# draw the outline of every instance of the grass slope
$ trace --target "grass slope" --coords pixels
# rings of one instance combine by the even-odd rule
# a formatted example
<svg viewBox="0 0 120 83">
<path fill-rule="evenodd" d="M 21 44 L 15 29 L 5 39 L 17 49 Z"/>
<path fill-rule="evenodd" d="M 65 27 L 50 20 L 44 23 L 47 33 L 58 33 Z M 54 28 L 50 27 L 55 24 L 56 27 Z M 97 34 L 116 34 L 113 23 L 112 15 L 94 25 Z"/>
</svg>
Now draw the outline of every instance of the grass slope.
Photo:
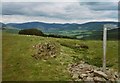
<svg viewBox="0 0 120 83">
<path fill-rule="evenodd" d="M 78 62 L 81 60 L 85 60 L 87 63 L 98 66 L 102 66 L 102 41 L 94 41 L 88 40 L 90 41 L 75 40 L 69 39 L 55 38 L 51 38 L 35 36 L 31 36 L 19 35 L 13 34 L 3 33 L 3 37 L 2 41 L 3 41 L 2 45 L 3 65 L 3 70 L 2 75 L 3 73 L 3 78 L 2 76 L 3 81 L 42 81 L 46 80 L 51 81 L 56 81 L 63 80 L 63 81 L 67 80 L 71 80 L 71 78 L 67 70 L 68 64 L 76 62 Z M 47 61 L 43 60 L 36 60 L 32 57 L 30 56 L 35 53 L 34 52 L 33 45 L 35 45 L 41 42 L 46 42 L 48 41 L 57 42 L 61 44 L 60 49 L 61 47 L 60 55 L 59 55 L 55 58 L 51 58 L 48 60 Z M 115 69 L 117 69 L 118 57 L 118 41 L 108 41 L 107 58 L 107 65 L 108 67 L 112 67 Z M 84 44 L 88 46 L 90 48 L 87 50 L 79 50 L 71 47 L 76 44 Z"/>
</svg>

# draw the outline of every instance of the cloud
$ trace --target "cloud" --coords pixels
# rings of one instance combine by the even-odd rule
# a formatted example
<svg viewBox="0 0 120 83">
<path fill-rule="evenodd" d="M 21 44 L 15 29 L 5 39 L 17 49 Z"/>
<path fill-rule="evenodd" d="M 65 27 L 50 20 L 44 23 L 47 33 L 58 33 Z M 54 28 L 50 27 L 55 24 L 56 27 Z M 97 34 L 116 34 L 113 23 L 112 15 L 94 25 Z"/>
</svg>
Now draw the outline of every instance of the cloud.
<svg viewBox="0 0 120 83">
<path fill-rule="evenodd" d="M 82 0 L 80 0 L 2 0 L 2 2 L 78 2 Z"/>
<path fill-rule="evenodd" d="M 119 2 L 119 0 L 80 0 L 80 2 Z"/>
<path fill-rule="evenodd" d="M 117 7 L 116 2 L 3 2 L 2 10 L 3 20 L 5 22 L 12 22 L 13 19 L 14 23 L 16 19 L 16 22 L 21 21 L 19 22 L 30 21 L 36 21 L 53 22 L 59 22 L 63 23 L 68 22 L 75 22 L 79 23 L 80 22 L 84 22 L 94 20 L 107 20 L 105 19 L 112 20 L 112 19 L 114 20 L 116 19 L 117 21 Z"/>
<path fill-rule="evenodd" d="M 109 11 L 111 10 L 111 11 L 115 10 L 114 11 L 118 10 L 118 3 L 116 2 L 82 2 L 84 3 L 80 3 L 80 4 L 85 6 L 85 4 L 87 8 L 88 7 L 93 10 L 98 11 L 107 11 L 105 10 Z"/>
<path fill-rule="evenodd" d="M 95 1 L 100 2 L 118 2 L 120 0 L 2 0 L 2 2 L 97 2 Z"/>
</svg>

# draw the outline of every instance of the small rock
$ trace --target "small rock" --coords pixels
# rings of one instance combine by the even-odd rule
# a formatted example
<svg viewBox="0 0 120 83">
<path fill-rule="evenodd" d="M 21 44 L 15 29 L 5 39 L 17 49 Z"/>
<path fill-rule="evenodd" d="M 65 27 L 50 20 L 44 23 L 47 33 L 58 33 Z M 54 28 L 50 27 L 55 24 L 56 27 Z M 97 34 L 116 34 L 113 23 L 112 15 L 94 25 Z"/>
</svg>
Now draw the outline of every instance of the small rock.
<svg viewBox="0 0 120 83">
<path fill-rule="evenodd" d="M 118 78 L 119 77 L 117 72 L 114 73 L 116 78 Z"/>
<path fill-rule="evenodd" d="M 87 77 L 87 74 L 81 74 L 82 77 Z"/>
<path fill-rule="evenodd" d="M 94 74 L 96 74 L 98 76 L 105 77 L 103 78 L 108 79 L 106 74 L 104 72 L 100 71 L 98 71 L 94 70 Z"/>
<path fill-rule="evenodd" d="M 82 81 L 82 79 L 77 79 L 74 81 Z"/>
<path fill-rule="evenodd" d="M 98 82 L 103 81 L 103 79 L 99 77 L 94 77 L 93 80 L 96 81 L 100 81 Z M 105 80 L 104 79 L 104 81 L 105 81 Z"/>
<path fill-rule="evenodd" d="M 88 73 L 89 78 L 90 77 L 94 77 L 94 74 L 92 73 Z"/>
<path fill-rule="evenodd" d="M 88 73 L 93 73 L 95 71 L 92 70 L 90 71 L 85 71 Z"/>
<path fill-rule="evenodd" d="M 76 73 L 74 74 L 73 74 L 72 78 L 74 79 L 78 79 L 79 75 Z"/>
<path fill-rule="evenodd" d="M 116 80 L 113 79 L 111 79 L 109 80 L 114 82 Z"/>
<path fill-rule="evenodd" d="M 93 77 L 88 77 L 87 76 L 86 81 L 93 81 Z"/>
</svg>

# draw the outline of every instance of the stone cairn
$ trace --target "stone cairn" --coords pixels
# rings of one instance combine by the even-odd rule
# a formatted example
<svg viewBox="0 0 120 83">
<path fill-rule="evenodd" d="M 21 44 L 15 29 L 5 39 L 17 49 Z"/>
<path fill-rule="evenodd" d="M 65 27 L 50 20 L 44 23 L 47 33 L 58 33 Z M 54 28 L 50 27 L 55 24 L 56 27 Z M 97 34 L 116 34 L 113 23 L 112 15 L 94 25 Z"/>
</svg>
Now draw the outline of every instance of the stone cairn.
<svg viewBox="0 0 120 83">
<path fill-rule="evenodd" d="M 38 60 L 44 58 L 42 59 L 47 59 L 51 57 L 54 57 L 55 59 L 56 55 L 58 55 L 60 51 L 59 50 L 59 45 L 55 43 L 50 42 L 46 42 L 44 43 L 38 44 L 34 46 L 32 47 L 34 47 L 36 51 L 34 55 L 31 56 Z"/>
<path fill-rule="evenodd" d="M 82 60 L 80 63 L 70 64 L 68 66 L 68 70 L 71 76 L 73 81 L 80 81 L 87 82 L 85 81 L 89 82 L 87 81 L 91 82 L 89 81 L 93 82 L 108 81 L 112 81 L 113 82 L 118 81 L 118 73 L 113 71 L 112 69 L 107 69 L 105 74 L 102 70 L 102 68 L 99 68 L 95 66 L 93 66 L 83 62 Z"/>
</svg>

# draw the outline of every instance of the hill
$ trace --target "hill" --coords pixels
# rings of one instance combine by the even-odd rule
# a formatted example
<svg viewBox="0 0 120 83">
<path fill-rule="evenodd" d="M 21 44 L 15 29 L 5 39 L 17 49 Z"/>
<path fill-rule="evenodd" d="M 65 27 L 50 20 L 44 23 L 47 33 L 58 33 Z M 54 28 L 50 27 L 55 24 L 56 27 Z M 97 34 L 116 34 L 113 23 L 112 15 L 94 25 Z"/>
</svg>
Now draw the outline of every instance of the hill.
<svg viewBox="0 0 120 83">
<path fill-rule="evenodd" d="M 48 31 L 55 30 L 60 30 L 58 31 L 67 30 L 102 30 L 104 24 L 110 24 L 117 25 L 117 22 L 90 22 L 82 24 L 73 23 L 73 24 L 66 23 L 66 24 L 53 23 L 49 23 L 37 22 L 29 22 L 25 23 L 10 23 L 6 25 L 8 26 L 15 27 L 20 29 L 31 28 L 39 28 L 46 32 Z"/>
<path fill-rule="evenodd" d="M 72 79 L 67 69 L 70 63 L 76 63 L 81 61 L 85 61 L 86 63 L 100 67 L 102 67 L 102 41 L 98 40 L 85 40 L 87 41 L 79 40 L 67 39 L 59 38 L 55 38 L 36 36 L 30 36 L 14 34 L 3 32 L 2 46 L 2 50 L 3 58 L 2 56 L 3 65 L 2 80 L 5 81 L 46 81 L 71 81 Z M 60 45 L 60 53 L 54 58 L 50 58 L 46 60 L 42 59 L 41 60 L 37 60 L 31 56 L 35 53 L 36 53 L 34 46 L 39 44 L 49 42 L 47 41 L 55 42 L 55 43 Z M 107 41 L 107 67 L 110 68 L 117 70 L 118 66 L 118 41 Z M 83 45 L 88 46 L 88 49 L 81 49 L 74 47 L 77 45 Z"/>
<path fill-rule="evenodd" d="M 102 34 L 103 26 L 106 24 L 110 24 L 116 27 L 111 28 L 114 29 L 117 27 L 118 29 L 117 24 L 118 26 L 118 22 L 90 22 L 82 24 L 73 23 L 69 24 L 71 23 L 62 24 L 56 23 L 51 23 L 35 22 L 29 22 L 25 23 L 10 23 L 5 25 L 4 30 L 5 28 L 4 32 L 17 33 L 20 31 L 18 30 L 24 29 L 37 28 L 37 29 L 42 31 L 44 33 L 50 35 L 48 34 L 61 35 L 66 36 L 78 39 L 89 39 L 94 40 L 98 39 L 101 40 L 102 38 Z M 108 33 L 109 39 L 118 39 L 117 36 L 119 34 L 115 33 L 113 35 L 114 30 L 113 32 L 111 31 Z"/>
<path fill-rule="evenodd" d="M 119 40 L 120 39 L 119 35 L 120 36 L 119 32 L 120 34 L 120 28 L 115 28 L 117 29 L 111 29 L 107 31 L 107 39 L 110 40 Z M 89 40 L 87 39 L 98 40 L 96 39 L 101 40 L 103 39 L 103 31 L 93 31 L 92 34 L 86 37 L 83 37 L 83 39 L 86 39 Z"/>
</svg>

